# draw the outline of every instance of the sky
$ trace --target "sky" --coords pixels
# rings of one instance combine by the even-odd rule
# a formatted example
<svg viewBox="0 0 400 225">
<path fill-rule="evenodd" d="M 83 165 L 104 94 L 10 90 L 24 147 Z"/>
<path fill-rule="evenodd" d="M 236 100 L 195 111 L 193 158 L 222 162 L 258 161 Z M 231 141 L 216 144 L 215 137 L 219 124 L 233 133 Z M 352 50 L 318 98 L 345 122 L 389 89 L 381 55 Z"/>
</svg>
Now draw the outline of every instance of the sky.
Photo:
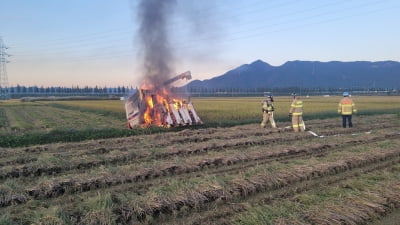
<svg viewBox="0 0 400 225">
<path fill-rule="evenodd" d="M 176 0 L 167 20 L 168 43 L 173 57 L 173 72 L 177 74 L 190 70 L 194 79 L 204 80 L 221 75 L 234 68 L 260 59 L 274 66 L 279 66 L 288 61 L 298 60 L 313 61 L 380 61 L 389 60 L 400 61 L 400 0 L 278 0 L 274 1 L 258 0 Z M 0 0 L 0 36 L 7 47 L 6 53 L 10 54 L 6 67 L 9 86 L 23 85 L 28 86 L 118 86 L 140 86 L 143 73 L 142 47 L 139 38 L 138 0 Z"/>
</svg>

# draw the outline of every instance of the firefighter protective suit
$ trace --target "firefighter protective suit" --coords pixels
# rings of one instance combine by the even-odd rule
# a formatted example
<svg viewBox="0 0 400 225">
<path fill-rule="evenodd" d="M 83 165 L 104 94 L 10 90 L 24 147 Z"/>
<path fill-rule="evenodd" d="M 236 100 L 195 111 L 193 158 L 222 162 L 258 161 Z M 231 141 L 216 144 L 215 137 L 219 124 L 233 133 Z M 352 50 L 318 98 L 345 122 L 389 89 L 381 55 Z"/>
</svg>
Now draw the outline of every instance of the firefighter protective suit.
<svg viewBox="0 0 400 225">
<path fill-rule="evenodd" d="M 293 129 L 296 132 L 305 130 L 305 127 L 302 114 L 303 112 L 303 103 L 300 99 L 299 96 L 294 96 L 294 98 L 291 104 L 291 107 L 289 111 L 289 116 L 291 116 L 292 123 Z"/>
<path fill-rule="evenodd" d="M 350 98 L 348 92 L 344 92 L 343 95 L 344 96 L 340 101 L 338 107 L 338 112 L 342 117 L 342 127 L 345 128 L 346 128 L 346 122 L 348 122 L 349 129 L 350 128 L 353 126 L 352 121 L 352 114 L 357 112 L 354 101 Z"/>
<path fill-rule="evenodd" d="M 272 97 L 268 97 L 267 99 L 263 100 L 261 104 L 262 108 L 263 115 L 263 119 L 260 125 L 261 125 L 261 127 L 265 128 L 268 121 L 270 121 L 272 128 L 276 128 L 276 124 L 274 120 L 274 108 L 273 101 Z"/>
</svg>

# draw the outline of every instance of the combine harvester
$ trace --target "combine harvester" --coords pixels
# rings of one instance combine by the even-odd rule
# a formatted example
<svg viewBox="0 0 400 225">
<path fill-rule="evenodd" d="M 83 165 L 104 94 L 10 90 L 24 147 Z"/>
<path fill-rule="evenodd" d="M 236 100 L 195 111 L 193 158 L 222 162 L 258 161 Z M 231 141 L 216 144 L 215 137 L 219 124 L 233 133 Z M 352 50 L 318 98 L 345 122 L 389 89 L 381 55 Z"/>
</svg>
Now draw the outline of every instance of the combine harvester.
<svg viewBox="0 0 400 225">
<path fill-rule="evenodd" d="M 182 79 L 191 80 L 191 75 L 190 70 L 186 72 L 178 75 L 166 81 L 159 87 L 145 87 L 143 86 L 128 98 L 125 103 L 125 107 L 128 124 L 128 128 L 141 127 L 143 128 L 153 126 L 170 128 L 168 127 L 187 126 L 201 124 L 203 123 L 197 114 L 189 98 L 185 99 L 175 95 L 169 91 L 169 85 L 177 80 Z"/>
</svg>

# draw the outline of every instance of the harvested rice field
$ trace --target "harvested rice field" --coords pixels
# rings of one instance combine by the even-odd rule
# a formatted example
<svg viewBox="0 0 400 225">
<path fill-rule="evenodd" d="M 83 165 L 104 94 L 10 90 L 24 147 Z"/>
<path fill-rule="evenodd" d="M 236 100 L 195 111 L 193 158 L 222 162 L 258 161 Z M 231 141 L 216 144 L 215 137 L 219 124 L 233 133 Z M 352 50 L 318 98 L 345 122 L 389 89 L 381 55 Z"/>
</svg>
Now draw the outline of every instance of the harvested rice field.
<svg viewBox="0 0 400 225">
<path fill-rule="evenodd" d="M 397 223 L 400 205 L 400 114 L 380 115 L 356 115 L 353 119 L 354 128 L 340 128 L 341 118 L 316 119 L 306 120 L 307 130 L 313 131 L 318 137 L 308 132 L 294 133 L 289 127 L 289 121 L 278 122 L 278 129 L 262 128 L 256 123 L 226 127 L 211 127 L 116 138 L 89 140 L 77 142 L 63 142 L 23 147 L 0 147 L 0 224 L 186 224 L 367 224 L 371 225 Z M 47 117 L 45 110 L 37 115 Z"/>
</svg>

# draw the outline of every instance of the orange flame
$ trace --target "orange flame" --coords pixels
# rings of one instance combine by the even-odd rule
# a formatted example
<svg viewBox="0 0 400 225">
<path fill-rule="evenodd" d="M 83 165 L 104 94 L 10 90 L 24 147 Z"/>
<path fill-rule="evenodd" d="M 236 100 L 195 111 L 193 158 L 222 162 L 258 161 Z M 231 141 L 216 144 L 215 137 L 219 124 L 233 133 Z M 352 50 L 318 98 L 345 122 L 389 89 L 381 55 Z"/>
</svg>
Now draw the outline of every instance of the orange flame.
<svg viewBox="0 0 400 225">
<path fill-rule="evenodd" d="M 183 101 L 179 99 L 173 99 L 172 102 L 173 102 L 174 108 L 178 110 L 180 107 L 181 109 L 181 107 L 183 103 Z"/>
<path fill-rule="evenodd" d="M 141 89 L 145 90 L 144 99 L 146 107 L 143 111 L 144 112 L 143 116 L 143 120 L 141 125 L 142 127 L 153 126 L 163 126 L 168 125 L 167 121 L 172 112 L 171 106 L 178 110 L 184 105 L 182 99 L 171 98 L 168 89 L 164 87 L 160 87 L 160 89 L 155 88 L 152 84 L 145 83 L 141 85 Z"/>
<path fill-rule="evenodd" d="M 150 96 L 146 96 L 146 99 L 147 107 L 144 113 L 144 119 L 145 125 L 150 125 L 152 121 L 151 114 L 151 112 L 153 108 L 153 102 Z"/>
</svg>

